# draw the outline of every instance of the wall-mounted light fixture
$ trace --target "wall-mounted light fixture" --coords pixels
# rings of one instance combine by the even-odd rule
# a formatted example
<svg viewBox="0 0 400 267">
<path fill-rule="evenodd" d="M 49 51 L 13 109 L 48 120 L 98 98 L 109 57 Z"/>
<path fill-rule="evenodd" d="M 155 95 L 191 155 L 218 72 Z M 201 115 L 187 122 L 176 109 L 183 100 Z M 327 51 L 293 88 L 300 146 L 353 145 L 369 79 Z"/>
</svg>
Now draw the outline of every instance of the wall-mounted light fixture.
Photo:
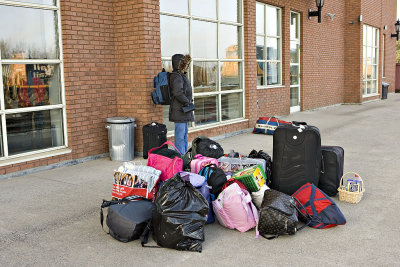
<svg viewBox="0 0 400 267">
<path fill-rule="evenodd" d="M 321 18 L 322 8 L 324 4 L 324 0 L 316 0 L 316 5 L 318 9 L 318 11 L 311 11 L 311 9 L 309 9 L 309 19 L 311 19 L 311 17 L 316 16 L 318 17 L 318 23 L 321 23 Z"/>
<path fill-rule="evenodd" d="M 396 34 L 391 34 L 392 39 L 394 36 L 397 40 L 398 41 L 399 39 L 400 25 L 400 21 L 399 18 L 395 24 Z"/>
</svg>

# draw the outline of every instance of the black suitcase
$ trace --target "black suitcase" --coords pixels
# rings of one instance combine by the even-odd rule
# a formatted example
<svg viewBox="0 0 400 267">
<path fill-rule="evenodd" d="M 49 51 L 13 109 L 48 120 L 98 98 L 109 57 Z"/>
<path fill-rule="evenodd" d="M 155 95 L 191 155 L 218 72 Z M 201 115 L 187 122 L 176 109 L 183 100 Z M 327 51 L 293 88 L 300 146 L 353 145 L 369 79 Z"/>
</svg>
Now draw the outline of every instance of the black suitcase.
<svg viewBox="0 0 400 267">
<path fill-rule="evenodd" d="M 308 182 L 318 185 L 321 168 L 321 139 L 319 130 L 317 127 L 305 125 L 296 125 L 292 124 L 279 126 L 276 130 L 273 136 L 273 155 L 271 188 L 287 194 L 291 195 L 299 188 Z"/>
<path fill-rule="evenodd" d="M 336 196 L 341 178 L 343 174 L 344 160 L 344 148 L 337 146 L 321 146 L 322 154 L 322 169 L 318 187 L 330 197 Z"/>
<path fill-rule="evenodd" d="M 167 128 L 165 124 L 161 124 L 156 122 L 153 122 L 146 125 L 144 125 L 142 130 L 143 134 L 143 158 L 147 159 L 148 157 L 148 151 L 153 148 L 161 146 L 163 143 L 167 141 Z"/>
</svg>

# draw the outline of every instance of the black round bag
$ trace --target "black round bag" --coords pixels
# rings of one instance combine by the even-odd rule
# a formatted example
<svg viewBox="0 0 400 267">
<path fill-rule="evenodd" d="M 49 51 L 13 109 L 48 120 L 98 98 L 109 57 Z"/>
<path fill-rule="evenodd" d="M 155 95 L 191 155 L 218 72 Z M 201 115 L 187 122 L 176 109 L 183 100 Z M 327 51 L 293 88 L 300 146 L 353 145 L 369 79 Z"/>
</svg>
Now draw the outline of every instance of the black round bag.
<svg viewBox="0 0 400 267">
<path fill-rule="evenodd" d="M 202 139 L 197 143 L 196 152 L 198 154 L 200 154 L 204 156 L 218 159 L 224 155 L 224 151 L 220 144 L 208 138 L 204 138 L 206 139 Z"/>
</svg>

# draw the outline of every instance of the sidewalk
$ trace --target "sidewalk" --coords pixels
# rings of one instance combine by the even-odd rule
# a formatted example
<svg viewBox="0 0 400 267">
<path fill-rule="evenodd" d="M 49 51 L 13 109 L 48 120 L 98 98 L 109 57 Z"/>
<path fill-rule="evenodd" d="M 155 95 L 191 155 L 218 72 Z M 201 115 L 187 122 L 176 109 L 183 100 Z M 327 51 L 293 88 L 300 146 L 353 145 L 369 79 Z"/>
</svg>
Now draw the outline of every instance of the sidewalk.
<svg viewBox="0 0 400 267">
<path fill-rule="evenodd" d="M 400 201 L 400 141 L 399 134 L 400 94 L 389 94 L 388 100 L 373 102 L 362 105 L 344 105 L 313 111 L 296 113 L 281 119 L 305 121 L 320 128 L 323 145 L 339 145 L 345 149 L 345 161 L 344 170 L 358 172 L 364 180 L 366 191 L 361 202 L 357 204 L 348 204 L 334 199 L 347 219 L 347 225 L 323 230 L 307 228 L 293 236 L 283 236 L 271 241 L 262 238 L 256 239 L 254 230 L 244 233 L 222 227 L 217 222 L 206 226 L 206 235 L 202 253 L 182 252 L 170 249 L 142 248 L 138 241 L 123 243 L 117 241 L 102 231 L 99 221 L 101 199 L 109 199 L 111 195 L 112 173 L 121 163 L 104 159 L 94 160 L 77 165 L 50 170 L 0 181 L 0 266 L 7 266 L 141 266 L 272 266 L 281 265 L 310 266 L 382 265 L 395 266 L 400 264 L 400 210 L 398 206 Z M 258 135 L 247 133 L 218 141 L 227 153 L 231 148 L 246 155 L 253 149 L 262 149 L 272 156 L 272 136 Z M 143 158 L 135 161 L 145 163 Z"/>
</svg>

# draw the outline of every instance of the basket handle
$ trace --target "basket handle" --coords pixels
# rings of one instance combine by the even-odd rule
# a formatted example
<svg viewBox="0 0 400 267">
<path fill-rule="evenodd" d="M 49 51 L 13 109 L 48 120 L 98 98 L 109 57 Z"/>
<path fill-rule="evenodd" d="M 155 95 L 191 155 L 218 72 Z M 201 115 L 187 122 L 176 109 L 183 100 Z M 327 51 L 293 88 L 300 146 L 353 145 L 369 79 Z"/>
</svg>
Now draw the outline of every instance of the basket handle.
<svg viewBox="0 0 400 267">
<path fill-rule="evenodd" d="M 361 180 L 362 184 L 364 183 L 364 182 L 362 178 L 358 173 L 352 172 L 345 172 L 347 173 L 343 174 L 341 178 L 339 184 L 339 188 L 337 189 L 340 189 L 343 183 L 343 177 L 344 177 L 349 174 L 353 174 L 357 176 L 359 176 L 357 177 Z M 364 186 L 363 184 L 362 187 L 362 191 L 364 191 Z"/>
</svg>

